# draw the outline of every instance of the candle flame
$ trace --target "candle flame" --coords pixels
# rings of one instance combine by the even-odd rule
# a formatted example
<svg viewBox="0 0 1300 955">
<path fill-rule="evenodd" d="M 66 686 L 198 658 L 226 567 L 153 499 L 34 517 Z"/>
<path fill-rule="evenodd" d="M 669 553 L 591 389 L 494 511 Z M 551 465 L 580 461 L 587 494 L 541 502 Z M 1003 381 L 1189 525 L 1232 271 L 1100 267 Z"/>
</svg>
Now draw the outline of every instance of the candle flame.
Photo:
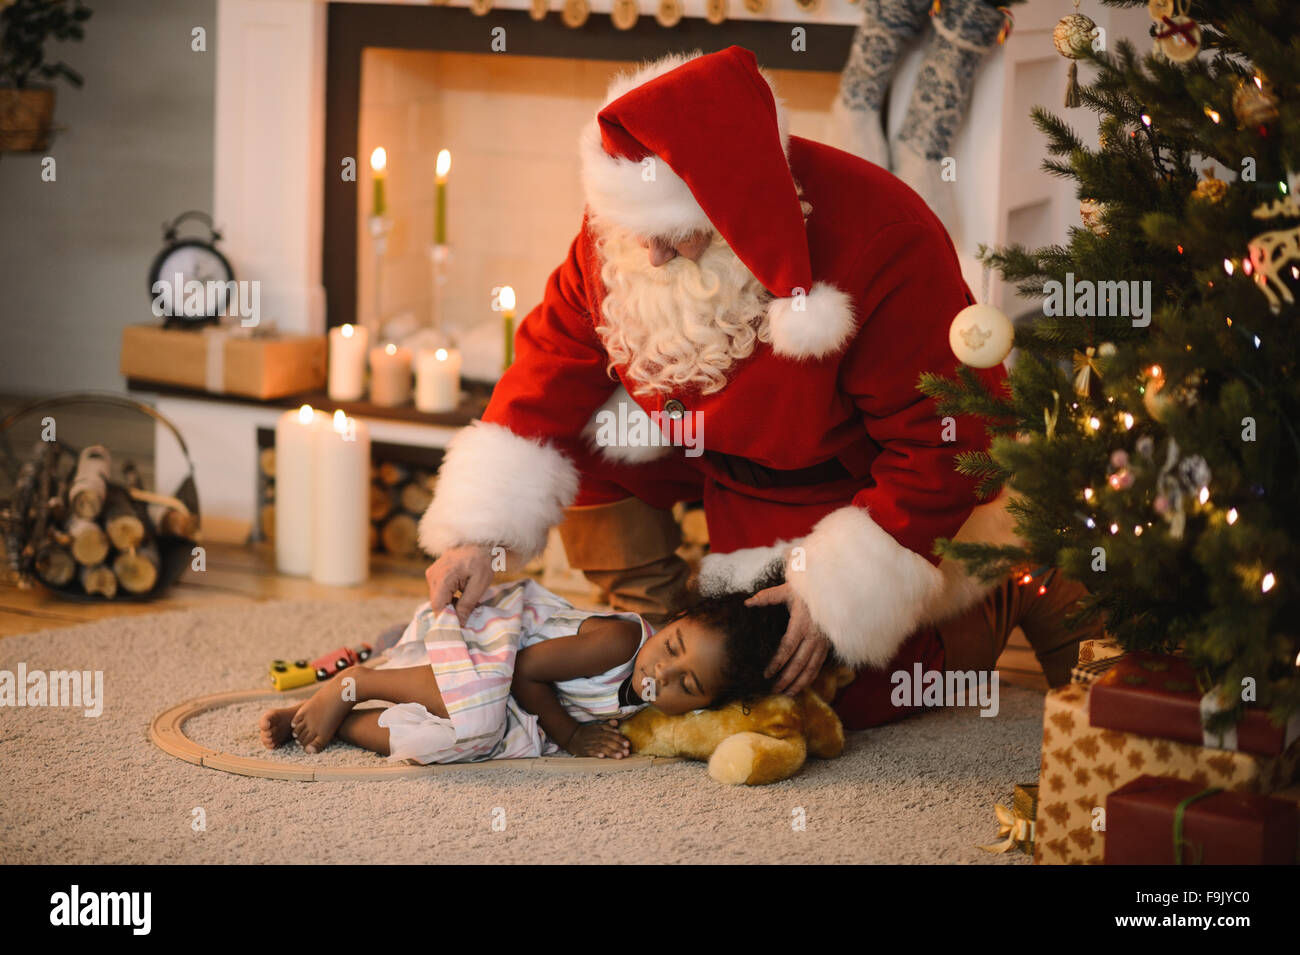
<svg viewBox="0 0 1300 955">
<path fill-rule="evenodd" d="M 436 360 L 441 361 L 446 361 L 448 358 L 448 353 L 446 349 L 440 348 L 436 350 L 435 355 Z"/>
<path fill-rule="evenodd" d="M 504 286 L 500 291 L 499 300 L 503 310 L 510 311 L 515 308 L 516 300 L 515 293 L 512 287 L 508 286 Z"/>
<path fill-rule="evenodd" d="M 451 163 L 451 158 L 449 150 L 443 149 L 437 154 L 436 167 L 436 175 L 440 181 L 444 181 L 449 171 Z"/>
<path fill-rule="evenodd" d="M 341 335 L 345 338 L 352 338 L 355 333 L 354 327 L 350 324 L 344 324 L 341 328 Z"/>
<path fill-rule="evenodd" d="M 342 434 L 348 432 L 348 420 L 343 410 L 340 409 L 335 411 L 333 418 L 333 429 L 338 433 Z"/>
<path fill-rule="evenodd" d="M 386 354 L 390 355 L 395 355 L 397 350 L 397 345 L 390 343 L 385 346 L 385 350 Z"/>
<path fill-rule="evenodd" d="M 376 147 L 372 152 L 370 158 L 370 164 L 373 171 L 377 173 L 383 171 L 386 167 L 386 150 L 382 147 Z"/>
<path fill-rule="evenodd" d="M 299 410 L 299 419 L 302 424 L 308 424 L 313 420 L 315 412 L 309 404 L 303 404 Z"/>
</svg>

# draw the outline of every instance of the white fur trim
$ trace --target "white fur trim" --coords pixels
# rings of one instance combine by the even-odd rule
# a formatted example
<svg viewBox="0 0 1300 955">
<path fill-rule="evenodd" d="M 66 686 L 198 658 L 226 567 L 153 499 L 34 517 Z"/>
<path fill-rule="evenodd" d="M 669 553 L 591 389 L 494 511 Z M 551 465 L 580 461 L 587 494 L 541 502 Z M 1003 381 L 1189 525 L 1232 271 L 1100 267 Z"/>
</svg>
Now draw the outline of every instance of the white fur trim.
<svg viewBox="0 0 1300 955">
<path fill-rule="evenodd" d="M 642 236 L 657 236 L 675 242 L 699 231 L 712 231 L 714 227 L 685 182 L 665 162 L 655 162 L 653 179 L 646 180 L 642 162 L 608 155 L 604 150 L 597 118 L 584 125 L 579 138 L 583 185 L 587 203 L 595 216 L 605 218 Z M 689 54 L 670 54 L 617 77 L 610 83 L 602 108 L 641 85 L 703 54 L 697 51 Z M 783 150 L 789 158 L 789 116 L 771 77 L 760 70 L 775 99 L 778 129 Z"/>
<path fill-rule="evenodd" d="M 578 473 L 567 457 L 546 443 L 521 437 L 503 426 L 479 421 L 465 428 L 450 442 L 439 471 L 435 495 L 420 522 L 418 539 L 422 549 L 431 556 L 463 544 L 501 545 L 523 562 L 544 550 L 549 529 L 559 523 L 578 492 Z"/>
<path fill-rule="evenodd" d="M 702 558 L 699 568 L 696 586 L 701 595 L 706 597 L 719 596 L 736 593 L 754 593 L 757 583 L 773 571 L 783 570 L 790 542 L 779 541 L 770 546 L 747 548 L 727 553 L 711 553 Z"/>
<path fill-rule="evenodd" d="M 656 460 L 671 452 L 671 446 L 665 441 L 659 444 L 630 445 L 602 443 L 597 440 L 601 425 L 602 413 L 613 414 L 619 420 L 620 406 L 626 407 L 622 419 L 631 427 L 634 422 L 643 422 L 638 427 L 648 436 L 656 429 L 650 417 L 621 384 L 592 416 L 584 429 L 584 437 L 588 444 L 607 460 L 629 464 L 640 464 Z"/>
<path fill-rule="evenodd" d="M 920 555 L 903 546 L 875 522 L 863 507 L 845 506 L 825 516 L 801 543 L 802 553 L 793 550 L 786 580 L 806 603 L 813 619 L 829 638 L 839 658 L 849 666 L 883 668 L 895 656 L 902 643 L 922 624 L 925 610 L 943 587 L 943 574 Z"/>
<path fill-rule="evenodd" d="M 768 311 L 773 348 L 777 354 L 793 358 L 819 358 L 835 353 L 847 342 L 855 327 L 853 303 L 846 293 L 827 283 L 816 283 L 803 299 L 803 309 L 795 309 L 796 298 L 777 298 L 770 303 Z"/>
</svg>

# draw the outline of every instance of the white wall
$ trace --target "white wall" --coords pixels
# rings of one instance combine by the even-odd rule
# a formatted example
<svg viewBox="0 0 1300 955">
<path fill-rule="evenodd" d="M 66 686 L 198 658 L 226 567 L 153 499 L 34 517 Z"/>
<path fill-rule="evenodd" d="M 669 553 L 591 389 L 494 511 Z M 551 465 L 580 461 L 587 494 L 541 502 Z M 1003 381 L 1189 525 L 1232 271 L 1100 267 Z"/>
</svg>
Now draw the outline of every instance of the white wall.
<svg viewBox="0 0 1300 955">
<path fill-rule="evenodd" d="M 65 46 L 59 55 L 86 77 L 83 90 L 58 83 L 55 123 L 63 128 L 46 152 L 56 160 L 57 181 L 41 182 L 41 154 L 0 153 L 0 391 L 36 394 L 84 388 L 122 389 L 118 360 L 121 326 L 150 319 L 147 273 L 153 257 L 162 246 L 162 223 L 191 207 L 211 212 L 213 197 L 215 0 L 100 0 L 86 25 L 86 41 Z M 191 52 L 191 29 L 207 29 L 207 53 Z"/>
</svg>

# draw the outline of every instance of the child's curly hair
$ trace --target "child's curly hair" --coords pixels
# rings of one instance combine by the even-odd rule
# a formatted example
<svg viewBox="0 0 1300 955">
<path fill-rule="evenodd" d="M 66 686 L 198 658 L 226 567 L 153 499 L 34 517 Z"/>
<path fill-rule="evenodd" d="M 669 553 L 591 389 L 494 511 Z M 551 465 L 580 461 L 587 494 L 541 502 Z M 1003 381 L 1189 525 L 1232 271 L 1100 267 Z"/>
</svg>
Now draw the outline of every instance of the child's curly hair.
<svg viewBox="0 0 1300 955">
<path fill-rule="evenodd" d="M 720 686 L 708 708 L 715 709 L 735 701 L 750 702 L 770 694 L 775 678 L 764 677 L 764 672 L 774 656 L 789 625 L 789 613 L 786 605 L 747 607 L 744 603 L 752 594 L 738 593 L 701 599 L 673 618 L 688 617 L 724 635 L 725 660 Z M 780 577 L 760 582 L 755 591 L 780 584 Z"/>
</svg>

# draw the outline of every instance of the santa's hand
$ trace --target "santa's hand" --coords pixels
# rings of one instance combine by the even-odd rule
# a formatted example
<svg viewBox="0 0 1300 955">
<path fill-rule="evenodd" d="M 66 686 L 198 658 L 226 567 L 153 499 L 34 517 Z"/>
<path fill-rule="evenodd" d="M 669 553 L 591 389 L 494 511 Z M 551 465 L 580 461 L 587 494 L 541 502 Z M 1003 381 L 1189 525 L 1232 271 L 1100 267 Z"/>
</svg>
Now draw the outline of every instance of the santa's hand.
<svg viewBox="0 0 1300 955">
<path fill-rule="evenodd" d="M 811 684 L 820 671 L 830 649 L 830 641 L 813 620 L 806 604 L 800 596 L 786 583 L 760 591 L 745 602 L 746 606 L 769 606 L 784 603 L 789 607 L 790 622 L 776 653 L 769 664 L 764 675 L 769 678 L 780 672 L 779 677 L 773 687 L 774 692 L 795 695 Z"/>
<path fill-rule="evenodd" d="M 463 627 L 493 580 L 491 549 L 484 545 L 463 545 L 445 551 L 426 571 L 432 607 L 436 612 L 454 601 L 459 622 Z"/>
</svg>

